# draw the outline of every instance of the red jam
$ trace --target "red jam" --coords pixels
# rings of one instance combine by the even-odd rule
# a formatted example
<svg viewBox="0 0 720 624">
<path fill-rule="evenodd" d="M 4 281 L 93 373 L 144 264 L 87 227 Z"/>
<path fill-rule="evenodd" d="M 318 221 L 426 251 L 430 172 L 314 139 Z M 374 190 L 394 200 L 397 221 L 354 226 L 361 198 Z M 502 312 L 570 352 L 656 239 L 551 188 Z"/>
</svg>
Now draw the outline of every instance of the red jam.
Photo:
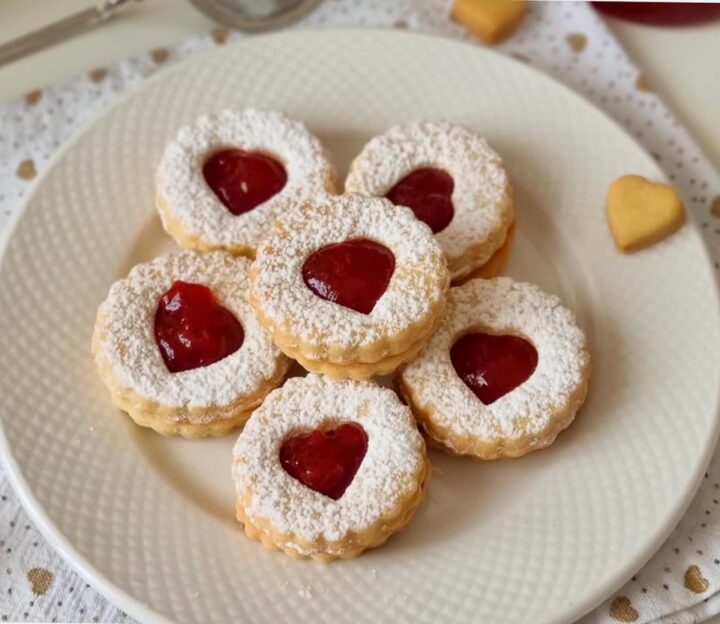
<svg viewBox="0 0 720 624">
<path fill-rule="evenodd" d="M 379 299 L 385 292 L 395 268 L 395 258 L 391 251 L 382 244 L 366 239 L 352 239 L 346 241 L 325 246 L 312 253 L 306 260 L 302 269 L 303 278 L 307 286 L 318 296 L 364 314 L 369 314 Z"/>
<path fill-rule="evenodd" d="M 284 441 L 280 449 L 280 461 L 284 470 L 307 487 L 337 501 L 344 493 L 352 481 L 366 454 L 368 443 L 367 435 L 360 425 L 350 422 L 331 429 L 314 431 L 295 436 Z"/>
<path fill-rule="evenodd" d="M 213 154 L 203 164 L 203 174 L 207 184 L 231 213 L 237 215 L 250 211 L 282 190 L 288 180 L 286 170 L 280 162 L 264 154 L 244 151 L 239 149 L 224 149 Z"/>
<path fill-rule="evenodd" d="M 713 20 L 720 17 L 720 3 L 679 2 L 610 2 L 596 1 L 592 3 L 596 8 L 604 13 L 621 19 L 658 26 L 684 26 Z"/>
<path fill-rule="evenodd" d="M 538 360 L 538 355 L 534 346 L 525 339 L 511 335 L 497 335 L 482 333 L 471 333 L 465 335 L 455 342 L 450 351 L 450 355 L 453 366 L 458 375 L 484 405 L 489 405 L 527 380 L 535 370 Z"/>
<path fill-rule="evenodd" d="M 216 302 L 211 291 L 207 286 L 179 281 L 175 281 L 171 287 L 160 299 L 155 316 L 155 339 L 168 370 L 173 373 L 210 365 L 237 351 L 243 343 L 244 333 L 242 326 L 231 312 Z"/>
<path fill-rule="evenodd" d="M 414 171 L 404 177 L 395 184 L 385 196 L 394 204 L 409 207 L 413 212 L 417 219 L 425 223 L 432 229 L 434 234 L 446 229 L 455 214 L 451 198 L 454 187 L 454 182 L 452 177 L 444 171 L 436 168 L 426 167 Z"/>
</svg>

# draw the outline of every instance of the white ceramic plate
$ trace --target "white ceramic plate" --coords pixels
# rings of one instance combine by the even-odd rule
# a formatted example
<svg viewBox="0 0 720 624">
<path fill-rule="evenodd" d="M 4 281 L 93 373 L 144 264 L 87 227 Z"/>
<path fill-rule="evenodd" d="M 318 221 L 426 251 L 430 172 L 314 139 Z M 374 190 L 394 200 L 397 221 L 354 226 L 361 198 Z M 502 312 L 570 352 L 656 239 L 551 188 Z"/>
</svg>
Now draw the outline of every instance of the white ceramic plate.
<svg viewBox="0 0 720 624">
<path fill-rule="evenodd" d="M 573 93 L 519 63 L 473 47 L 413 35 L 383 32 L 326 31 L 276 35 L 221 49 L 161 74 L 116 106 L 63 151 L 36 186 L 8 242 L 0 274 L 0 409 L 3 424 L 2 449 L 12 482 L 49 541 L 106 596 L 137 618 L 213 622 L 511 622 L 571 621 L 609 595 L 649 557 L 676 523 L 695 490 L 717 436 L 717 355 L 720 350 L 717 300 L 710 267 L 694 225 L 641 254 L 625 256 L 615 251 L 604 220 L 603 203 L 608 183 L 628 171 L 661 178 L 657 164 L 612 122 Z M 327 143 L 342 173 L 366 140 L 395 123 L 419 119 L 448 119 L 484 133 L 504 157 L 517 190 L 518 232 L 508 274 L 556 293 L 577 312 L 591 342 L 594 366 L 590 397 L 578 420 L 551 448 L 520 460 L 485 464 L 432 454 L 436 468 L 426 501 L 408 528 L 381 548 L 352 561 L 326 565 L 292 561 L 247 539 L 234 520 L 229 454 L 235 437 L 202 441 L 167 439 L 138 428 L 112 407 L 95 371 L 89 348 L 95 310 L 111 283 L 135 264 L 170 246 L 153 210 L 153 170 L 163 147 L 179 126 L 210 110 L 248 105 L 279 109 L 306 122 Z"/>
</svg>

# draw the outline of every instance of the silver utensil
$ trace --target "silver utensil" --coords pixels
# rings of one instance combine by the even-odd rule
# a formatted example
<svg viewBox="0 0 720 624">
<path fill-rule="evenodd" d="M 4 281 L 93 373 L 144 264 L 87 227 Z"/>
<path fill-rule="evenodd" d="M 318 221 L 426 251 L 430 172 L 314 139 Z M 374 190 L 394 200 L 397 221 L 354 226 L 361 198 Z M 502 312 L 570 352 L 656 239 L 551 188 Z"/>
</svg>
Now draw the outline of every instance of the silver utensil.
<svg viewBox="0 0 720 624">
<path fill-rule="evenodd" d="M 69 16 L 40 29 L 0 45 L 0 66 L 45 48 L 86 30 L 108 21 L 131 2 L 140 0 L 106 0 L 101 6 L 89 8 Z"/>
<path fill-rule="evenodd" d="M 190 0 L 196 7 L 212 19 L 231 28 L 251 32 L 264 31 L 283 27 L 299 19 L 313 9 L 322 0 Z M 102 5 L 89 8 L 69 16 L 47 26 L 0 45 L 0 67 L 22 57 L 33 53 L 108 21 L 131 2 L 141 0 L 105 0 Z"/>
</svg>

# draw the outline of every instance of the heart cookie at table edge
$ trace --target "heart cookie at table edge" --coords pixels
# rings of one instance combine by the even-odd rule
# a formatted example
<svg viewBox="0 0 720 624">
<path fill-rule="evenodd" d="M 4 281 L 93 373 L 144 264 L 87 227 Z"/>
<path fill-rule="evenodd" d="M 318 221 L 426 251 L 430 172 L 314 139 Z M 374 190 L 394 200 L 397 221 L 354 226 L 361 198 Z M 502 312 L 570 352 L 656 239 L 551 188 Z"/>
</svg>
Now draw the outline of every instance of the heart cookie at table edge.
<svg viewBox="0 0 720 624">
<path fill-rule="evenodd" d="M 676 190 L 668 184 L 651 181 L 639 175 L 624 175 L 617 179 L 610 185 L 606 200 L 606 214 L 611 233 L 617 247 L 624 252 L 633 252 L 649 246 L 665 238 L 679 229 L 685 221 L 685 208 Z"/>
<path fill-rule="evenodd" d="M 526 6 L 526 0 L 454 0 L 451 17 L 487 44 L 495 44 L 509 36 L 517 27 L 525 14 Z"/>
</svg>

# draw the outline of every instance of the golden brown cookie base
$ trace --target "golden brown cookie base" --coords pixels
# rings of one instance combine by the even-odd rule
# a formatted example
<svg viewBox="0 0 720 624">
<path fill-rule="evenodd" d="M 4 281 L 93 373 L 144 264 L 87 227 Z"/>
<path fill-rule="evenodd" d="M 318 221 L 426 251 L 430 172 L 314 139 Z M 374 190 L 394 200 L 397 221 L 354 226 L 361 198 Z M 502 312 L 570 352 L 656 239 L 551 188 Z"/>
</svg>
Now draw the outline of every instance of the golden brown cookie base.
<svg viewBox="0 0 720 624">
<path fill-rule="evenodd" d="M 243 524 L 246 535 L 252 539 L 259 541 L 269 550 L 278 550 L 295 559 L 311 559 L 325 563 L 339 559 L 355 558 L 367 549 L 381 546 L 391 536 L 402 529 L 409 522 L 424 498 L 426 487 L 432 468 L 430 462 L 425 458 L 423 471 L 405 497 L 400 503 L 362 532 L 350 534 L 338 541 L 328 541 L 322 538 L 310 542 L 294 534 L 284 534 L 279 532 L 267 521 L 263 519 L 252 521 L 244 511 L 253 493 L 248 493 L 244 496 L 238 496 L 236 504 L 236 519 Z"/>
<path fill-rule="evenodd" d="M 429 336 L 420 340 L 403 353 L 388 357 L 378 362 L 370 363 L 361 363 L 342 365 L 335 364 L 319 360 L 309 360 L 298 354 L 285 354 L 294 359 L 308 371 L 324 374 L 333 379 L 354 379 L 359 380 L 368 379 L 374 376 L 391 374 L 401 365 L 414 359 L 424 346 Z"/>
<path fill-rule="evenodd" d="M 254 259 L 257 245 L 251 246 L 241 243 L 226 245 L 220 245 L 212 242 L 199 235 L 192 235 L 187 232 L 180 221 L 173 213 L 167 198 L 160 190 L 163 186 L 158 180 L 156 184 L 157 191 L 155 200 L 157 209 L 160 215 L 163 228 L 175 241 L 180 247 L 202 251 L 222 250 L 237 256 L 244 256 Z M 333 172 L 332 178 L 327 181 L 325 190 L 329 193 L 336 193 L 335 173 Z"/>
<path fill-rule="evenodd" d="M 131 411 L 118 403 L 113 399 L 115 405 L 126 412 L 138 426 L 149 428 L 165 436 L 180 436 L 187 439 L 210 437 L 218 437 L 223 436 L 244 425 L 255 409 L 239 412 L 233 417 L 201 425 L 189 423 L 169 423 L 156 415 L 135 410 Z"/>
<path fill-rule="evenodd" d="M 463 284 L 472 279 L 478 278 L 491 279 L 495 277 L 500 273 L 507 263 L 512 249 L 516 227 L 516 223 L 514 220 L 508 229 L 506 239 L 502 245 L 491 257 L 486 263 L 477 269 L 453 282 L 452 286 L 458 286 Z"/>
<path fill-rule="evenodd" d="M 390 371 L 412 358 L 406 356 L 419 343 L 424 343 L 432 333 L 444 310 L 445 298 L 440 299 L 428 315 L 401 333 L 393 336 L 388 336 L 371 344 L 360 347 L 346 348 L 339 345 L 331 346 L 327 352 L 319 353 L 316 344 L 300 340 L 273 323 L 265 316 L 259 303 L 253 298 L 251 292 L 251 303 L 261 323 L 272 337 L 276 345 L 288 356 L 299 361 L 308 370 L 330 374 L 332 370 L 343 368 L 349 372 L 355 370 L 355 374 L 344 374 L 343 378 L 365 379 L 375 374 L 386 374 L 373 372 L 376 369 Z"/>
<path fill-rule="evenodd" d="M 510 234 L 510 230 L 514 224 L 514 203 L 512 187 L 508 185 L 504 201 L 502 205 L 502 216 L 497 228 L 490 233 L 484 240 L 476 242 L 465 249 L 462 254 L 454 257 L 447 256 L 448 267 L 453 284 L 459 283 L 471 273 L 480 269 L 491 261 L 493 257 L 503 246 Z"/>
<path fill-rule="evenodd" d="M 98 316 L 92 341 L 92 349 L 100 377 L 110 392 L 113 404 L 127 413 L 138 425 L 150 428 L 165 436 L 177 435 L 187 438 L 195 438 L 226 435 L 234 429 L 243 425 L 254 410 L 271 390 L 280 385 L 290 367 L 290 361 L 280 356 L 273 375 L 268 381 L 260 386 L 250 395 L 244 395 L 228 405 L 214 405 L 192 408 L 164 405 L 146 398 L 123 384 L 116 376 L 111 365 L 103 355 L 100 348 L 100 338 L 104 330 L 103 318 Z"/>
<path fill-rule="evenodd" d="M 450 429 L 436 424 L 432 411 L 425 410 L 419 407 L 411 390 L 403 381 L 399 373 L 395 379 L 395 387 L 411 408 L 430 447 L 458 456 L 470 455 L 479 460 L 490 460 L 516 458 L 551 445 L 559 434 L 573 422 L 577 412 L 583 404 L 587 395 L 591 369 L 588 357 L 582 381 L 565 403 L 558 407 L 544 430 L 536 433 L 510 438 L 485 439 L 477 436 L 454 434 Z"/>
<path fill-rule="evenodd" d="M 255 255 L 255 249 L 246 245 L 239 244 L 226 246 L 214 244 L 199 235 L 194 236 L 189 234 L 183 227 L 181 221 L 171 213 L 167 199 L 159 190 L 156 195 L 156 206 L 161 218 L 162 224 L 165 230 L 175 241 L 182 248 L 194 249 L 200 251 L 207 251 L 222 250 L 237 256 L 245 256 L 253 259 Z"/>
</svg>

